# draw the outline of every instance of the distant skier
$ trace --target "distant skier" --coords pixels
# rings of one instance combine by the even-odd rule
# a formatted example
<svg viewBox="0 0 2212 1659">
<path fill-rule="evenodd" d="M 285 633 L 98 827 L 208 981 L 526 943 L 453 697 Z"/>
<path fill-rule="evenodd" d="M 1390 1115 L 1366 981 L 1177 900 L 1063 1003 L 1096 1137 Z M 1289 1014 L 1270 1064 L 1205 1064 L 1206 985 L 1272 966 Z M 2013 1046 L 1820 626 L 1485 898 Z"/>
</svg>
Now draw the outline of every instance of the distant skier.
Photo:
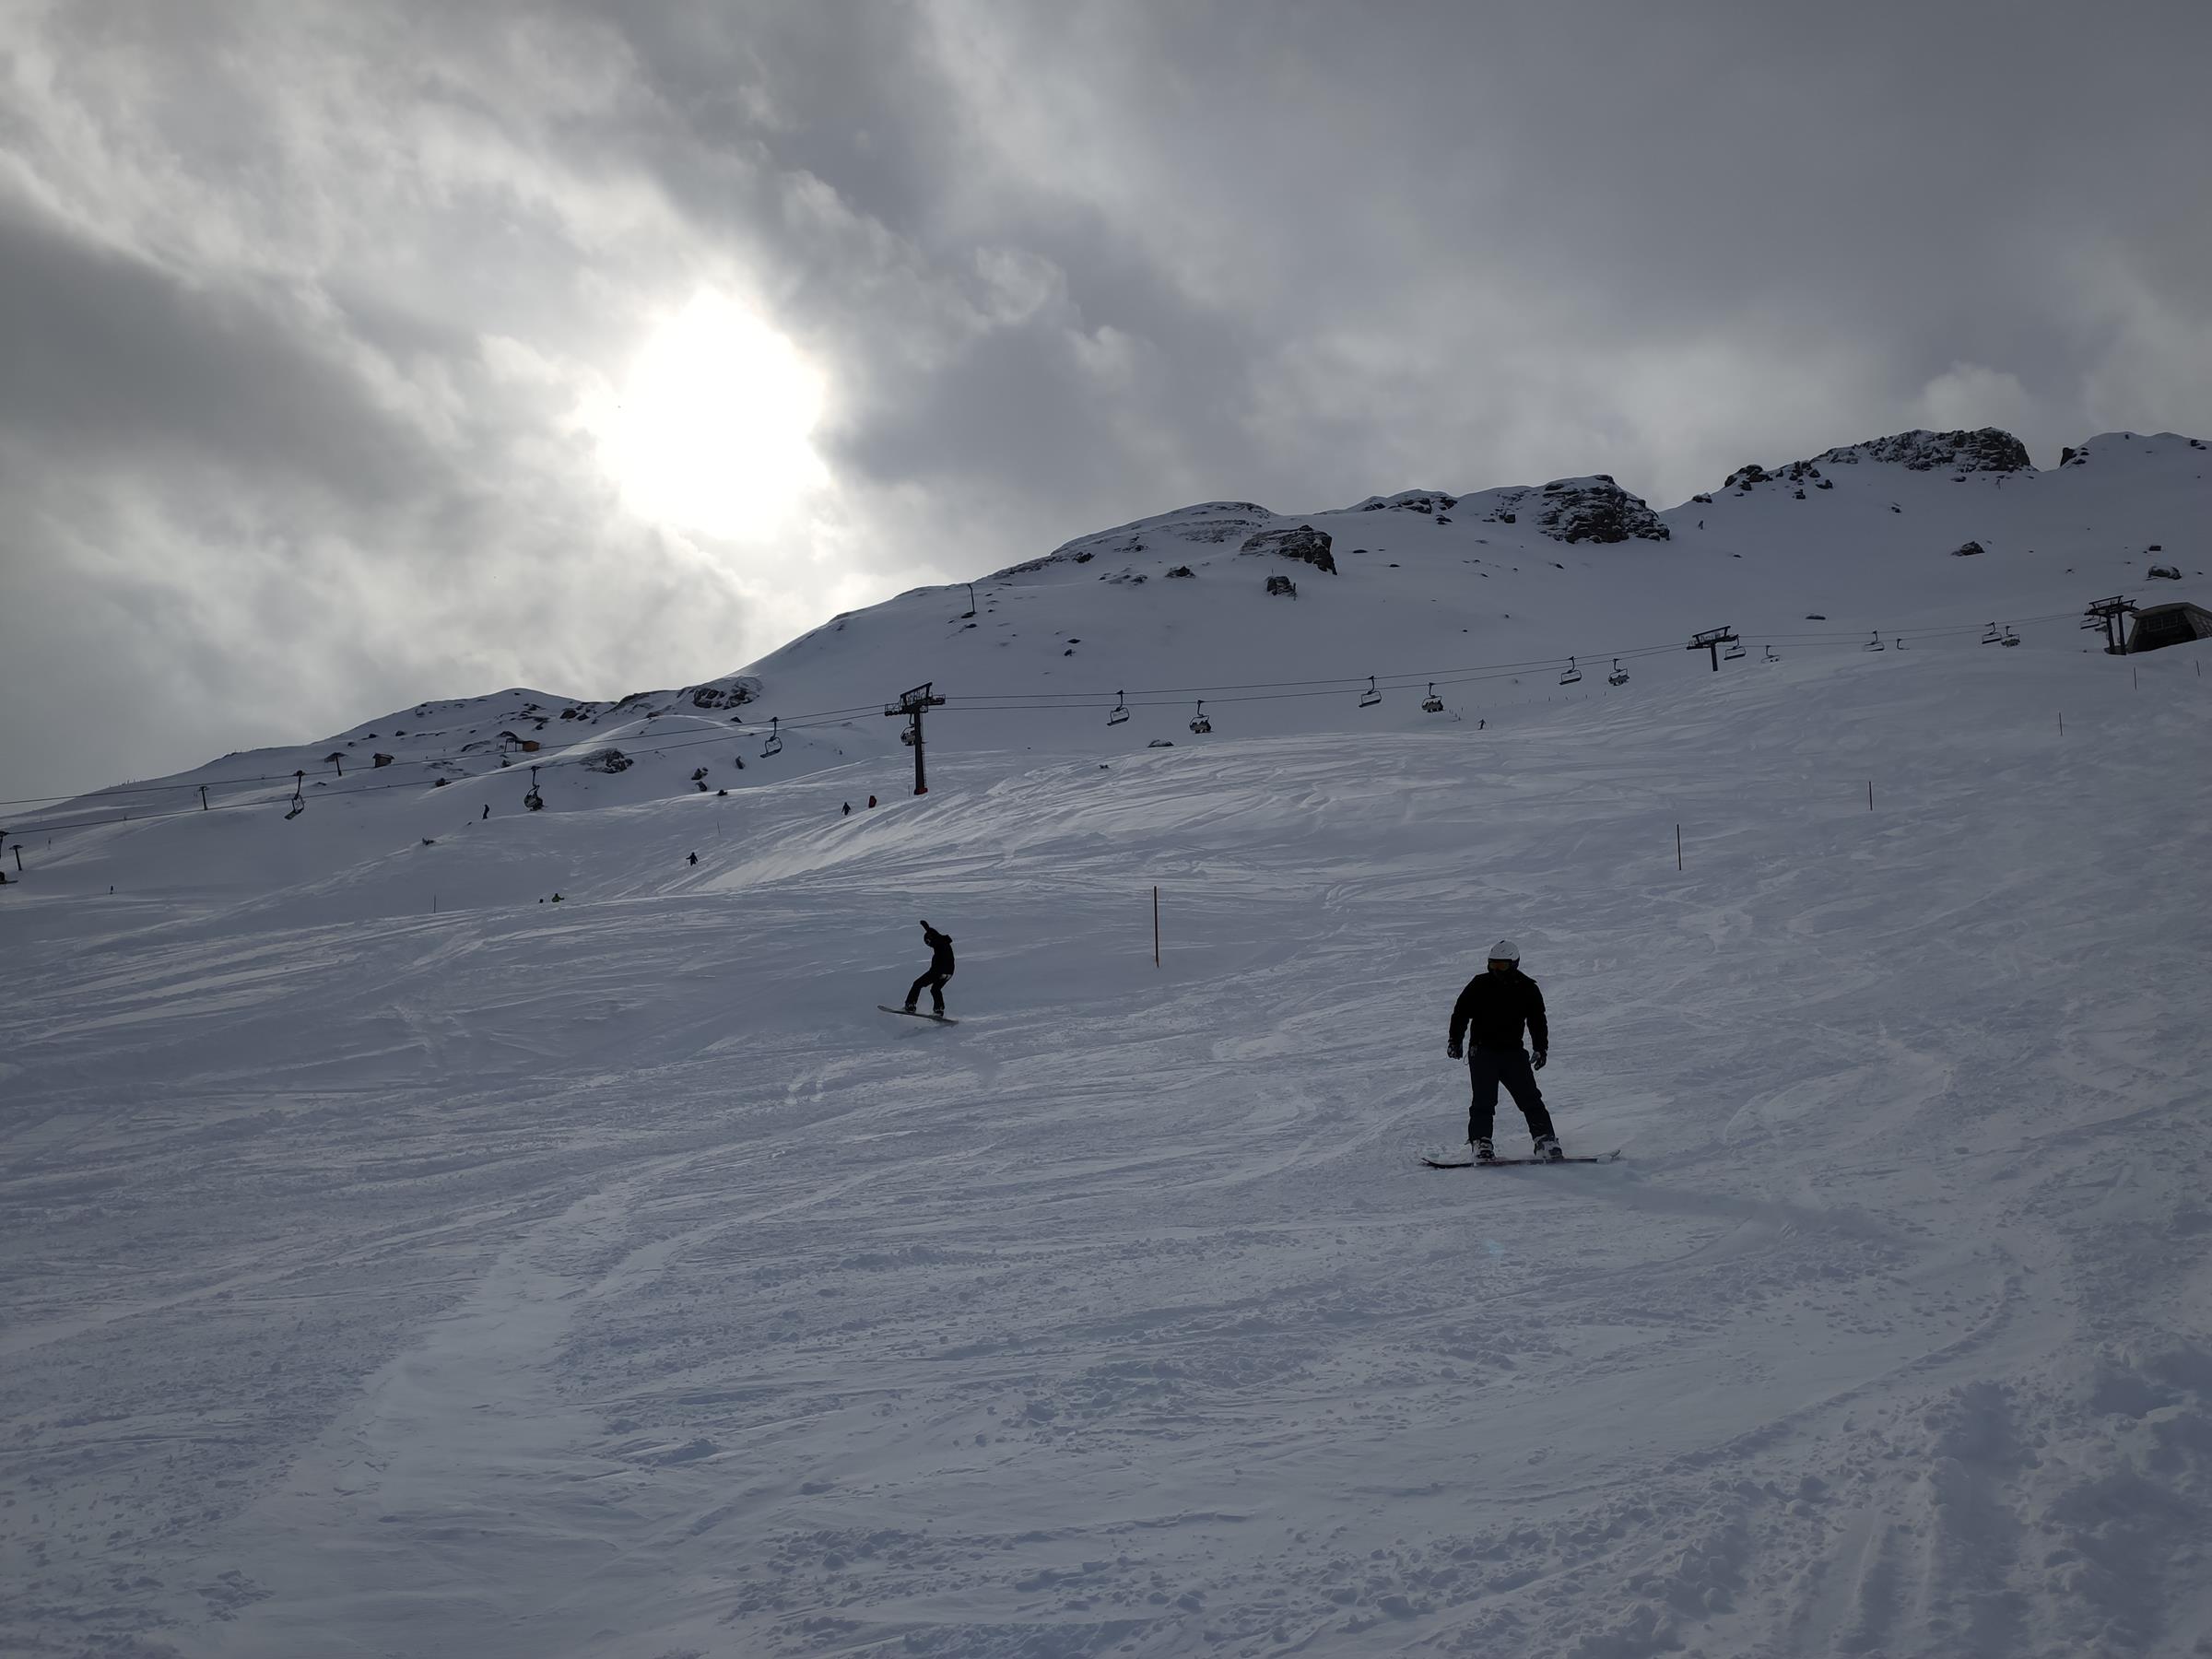
<svg viewBox="0 0 2212 1659">
<path fill-rule="evenodd" d="M 904 1001 L 904 1012 L 915 1013 L 918 996 L 925 986 L 931 992 L 935 1014 L 942 1017 L 946 1010 L 942 986 L 955 972 L 955 961 L 951 937 L 935 930 L 924 919 L 920 924 L 924 930 L 925 942 L 932 948 L 933 958 L 929 970 L 914 982 Z"/>
<path fill-rule="evenodd" d="M 848 801 L 842 804 L 842 811 L 841 816 L 846 817 L 851 816 L 853 810 L 850 802 Z"/>
<path fill-rule="evenodd" d="M 1511 940 L 1501 940 L 1490 949 L 1486 972 L 1470 981 L 1458 997 L 1452 1014 L 1447 1053 L 1453 1060 L 1463 1056 L 1463 1037 L 1471 1031 L 1472 1046 L 1467 1054 L 1472 1088 L 1467 1136 L 1477 1162 L 1495 1158 L 1491 1134 L 1499 1087 L 1501 1081 L 1528 1123 L 1535 1157 L 1549 1160 L 1564 1157 L 1533 1074 L 1547 1063 L 1548 1030 L 1545 1006 L 1537 984 L 1520 971 L 1518 947 Z M 1533 1060 L 1522 1045 L 1524 1024 L 1534 1049 Z"/>
</svg>

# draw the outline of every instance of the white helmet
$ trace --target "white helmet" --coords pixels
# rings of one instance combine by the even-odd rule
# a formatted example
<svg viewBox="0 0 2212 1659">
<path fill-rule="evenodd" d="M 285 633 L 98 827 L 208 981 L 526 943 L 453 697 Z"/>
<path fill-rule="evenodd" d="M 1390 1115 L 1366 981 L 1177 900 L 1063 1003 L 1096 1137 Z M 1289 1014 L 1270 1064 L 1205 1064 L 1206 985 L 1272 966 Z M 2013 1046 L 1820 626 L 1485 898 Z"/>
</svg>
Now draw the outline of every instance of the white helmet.
<svg viewBox="0 0 2212 1659">
<path fill-rule="evenodd" d="M 1500 940 L 1490 948 L 1488 959 L 1495 961 L 1519 962 L 1521 953 L 1516 944 L 1510 940 Z"/>
</svg>

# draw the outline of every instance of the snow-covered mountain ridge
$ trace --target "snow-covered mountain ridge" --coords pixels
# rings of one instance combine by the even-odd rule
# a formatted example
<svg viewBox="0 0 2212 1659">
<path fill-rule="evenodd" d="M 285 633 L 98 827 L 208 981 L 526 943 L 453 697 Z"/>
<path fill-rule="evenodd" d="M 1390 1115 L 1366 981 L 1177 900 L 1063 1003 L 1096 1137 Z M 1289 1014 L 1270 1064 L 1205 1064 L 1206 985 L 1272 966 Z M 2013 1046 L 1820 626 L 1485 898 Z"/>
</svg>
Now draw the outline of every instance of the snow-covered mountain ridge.
<svg viewBox="0 0 2212 1659">
<path fill-rule="evenodd" d="M 1899 433 L 1779 465 L 1738 468 L 1721 488 L 1659 513 L 1604 476 L 1460 493 L 1420 488 L 1312 513 L 1281 513 L 1251 500 L 1207 501 L 1089 534 L 970 584 L 919 590 L 829 621 L 735 675 L 602 703 L 532 689 L 424 702 L 311 743 L 253 752 L 25 818 L 26 825 L 196 806 L 205 782 L 211 801 L 267 798 L 273 782 L 303 772 L 303 798 L 363 781 L 439 788 L 534 764 L 542 779 L 629 760 L 619 799 L 737 788 L 866 758 L 880 763 L 868 794 L 903 791 L 898 726 L 879 712 L 907 688 L 929 681 L 947 704 L 932 715 L 931 744 L 1022 754 L 1046 746 L 1123 753 L 1153 742 L 1187 743 L 1201 698 L 1214 735 L 1420 728 L 1440 699 L 1449 718 L 1485 719 L 1556 686 L 1567 669 L 1628 660 L 1640 683 L 1699 667 L 1678 649 L 1696 630 L 1729 625 L 1757 649 L 1852 650 L 1872 636 L 2013 623 L 2034 644 L 2083 648 L 2071 622 L 2088 601 L 2144 587 L 2153 565 L 2196 578 L 2212 514 L 2204 441 L 2171 434 L 2104 433 L 2039 473 L 2008 433 Z M 585 792 L 540 789 L 549 809 L 606 797 L 602 784 Z M 1380 706 L 1360 705 L 1369 676 L 1383 694 Z"/>
</svg>

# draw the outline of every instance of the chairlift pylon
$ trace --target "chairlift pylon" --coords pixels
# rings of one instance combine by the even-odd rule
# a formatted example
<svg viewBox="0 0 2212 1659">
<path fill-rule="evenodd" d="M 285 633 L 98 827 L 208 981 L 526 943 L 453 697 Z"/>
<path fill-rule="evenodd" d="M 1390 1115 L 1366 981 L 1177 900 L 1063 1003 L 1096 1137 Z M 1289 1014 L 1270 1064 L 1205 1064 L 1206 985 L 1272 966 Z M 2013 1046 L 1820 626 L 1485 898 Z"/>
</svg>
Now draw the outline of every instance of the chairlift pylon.
<svg viewBox="0 0 2212 1659">
<path fill-rule="evenodd" d="M 1444 705 L 1441 699 L 1436 694 L 1434 682 L 1430 682 L 1428 688 L 1428 694 L 1421 706 L 1424 712 L 1436 713 L 1444 712 Z"/>
<path fill-rule="evenodd" d="M 1194 735 L 1206 735 L 1211 733 L 1212 729 L 1210 722 L 1204 714 L 1204 700 L 1198 700 L 1196 706 L 1196 712 L 1194 718 L 1189 724 L 1189 729 Z"/>
<path fill-rule="evenodd" d="M 1117 690 L 1117 703 L 1110 712 L 1107 723 L 1110 727 L 1125 723 L 1130 717 L 1130 712 L 1125 704 L 1125 693 Z"/>
<path fill-rule="evenodd" d="M 771 730 L 761 750 L 761 758 L 771 758 L 782 752 L 782 742 L 780 735 L 780 717 L 771 717 Z"/>
<path fill-rule="evenodd" d="M 1613 662 L 1611 672 L 1607 675 L 1607 683 L 1616 688 L 1627 684 L 1630 675 L 1619 665 L 1619 661 L 1617 657 Z"/>
<path fill-rule="evenodd" d="M 1561 675 L 1559 683 L 1563 686 L 1580 683 L 1582 677 L 1574 657 L 1571 655 L 1567 668 Z"/>
<path fill-rule="evenodd" d="M 1382 695 L 1376 687 L 1375 677 L 1371 676 L 1369 686 L 1366 691 L 1360 694 L 1358 704 L 1359 708 L 1373 707 L 1382 701 Z"/>
</svg>

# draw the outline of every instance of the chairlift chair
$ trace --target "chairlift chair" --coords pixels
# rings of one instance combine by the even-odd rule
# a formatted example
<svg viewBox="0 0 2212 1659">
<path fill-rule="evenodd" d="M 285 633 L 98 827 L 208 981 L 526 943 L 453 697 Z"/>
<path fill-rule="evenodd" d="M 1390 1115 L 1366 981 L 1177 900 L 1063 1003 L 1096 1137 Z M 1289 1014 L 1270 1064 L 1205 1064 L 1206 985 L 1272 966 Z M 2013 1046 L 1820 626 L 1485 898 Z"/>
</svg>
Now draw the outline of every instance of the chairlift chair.
<svg viewBox="0 0 2212 1659">
<path fill-rule="evenodd" d="M 1130 712 L 1125 704 L 1125 693 L 1117 690 L 1117 703 L 1110 712 L 1107 724 L 1112 726 L 1125 723 L 1130 717 Z"/>
<path fill-rule="evenodd" d="M 1893 648 L 1901 651 L 1907 649 L 1907 643 L 1900 635 L 1893 639 Z"/>
<path fill-rule="evenodd" d="M 303 813 L 305 805 L 302 792 L 304 771 L 296 771 L 296 785 L 294 796 L 291 798 L 290 808 L 285 816 L 287 822 Z"/>
<path fill-rule="evenodd" d="M 1747 654 L 1747 648 L 1738 641 L 1729 644 L 1723 653 L 1724 660 L 1735 660 L 1742 658 Z"/>
<path fill-rule="evenodd" d="M 531 769 L 532 773 L 530 789 L 524 798 L 524 804 L 526 809 L 533 811 L 542 810 L 544 803 L 537 785 L 537 767 L 534 765 Z"/>
<path fill-rule="evenodd" d="M 2007 624 L 2002 639 L 2002 644 L 2006 647 L 2018 646 L 2021 641 Z"/>
<path fill-rule="evenodd" d="M 780 754 L 783 748 L 780 734 L 780 717 L 771 717 L 771 731 L 762 748 L 761 758 L 771 758 Z M 907 728 L 908 739 L 911 743 L 911 728 Z"/>
<path fill-rule="evenodd" d="M 1887 650 L 1887 647 L 1879 635 L 1878 629 L 1874 631 L 1871 640 L 1863 646 L 1863 650 L 1871 652 Z"/>
<path fill-rule="evenodd" d="M 1436 713 L 1444 712 L 1443 700 L 1436 694 L 1433 682 L 1430 682 L 1428 689 L 1428 694 L 1421 706 L 1424 712 Z"/>
<path fill-rule="evenodd" d="M 1371 675 L 1369 688 L 1359 697 L 1358 706 L 1361 708 L 1372 707 L 1380 703 L 1382 696 L 1375 684 L 1375 677 Z"/>
<path fill-rule="evenodd" d="M 1764 648 L 1763 662 L 1769 664 L 1778 663 L 1781 659 L 1774 652 L 1771 644 L 1766 644 Z"/>
<path fill-rule="evenodd" d="M 1561 675 L 1559 683 L 1563 686 L 1571 685 L 1579 683 L 1582 677 L 1574 657 L 1571 655 L 1569 664 L 1566 669 Z"/>
<path fill-rule="evenodd" d="M 1194 735 L 1206 735 L 1211 733 L 1212 729 L 1209 720 L 1204 715 L 1204 700 L 1198 700 L 1195 715 L 1189 724 L 1189 730 Z"/>
<path fill-rule="evenodd" d="M 2002 643 L 2002 637 L 1998 627 L 1994 621 L 1988 624 L 1984 633 L 1980 640 L 1980 643 Z M 2088 625 L 2094 626 L 2093 622 Z"/>
<path fill-rule="evenodd" d="M 1630 677 L 1628 672 L 1620 667 L 1618 659 L 1614 659 L 1611 671 L 1607 677 L 1607 684 L 1617 688 L 1626 684 Z"/>
</svg>

